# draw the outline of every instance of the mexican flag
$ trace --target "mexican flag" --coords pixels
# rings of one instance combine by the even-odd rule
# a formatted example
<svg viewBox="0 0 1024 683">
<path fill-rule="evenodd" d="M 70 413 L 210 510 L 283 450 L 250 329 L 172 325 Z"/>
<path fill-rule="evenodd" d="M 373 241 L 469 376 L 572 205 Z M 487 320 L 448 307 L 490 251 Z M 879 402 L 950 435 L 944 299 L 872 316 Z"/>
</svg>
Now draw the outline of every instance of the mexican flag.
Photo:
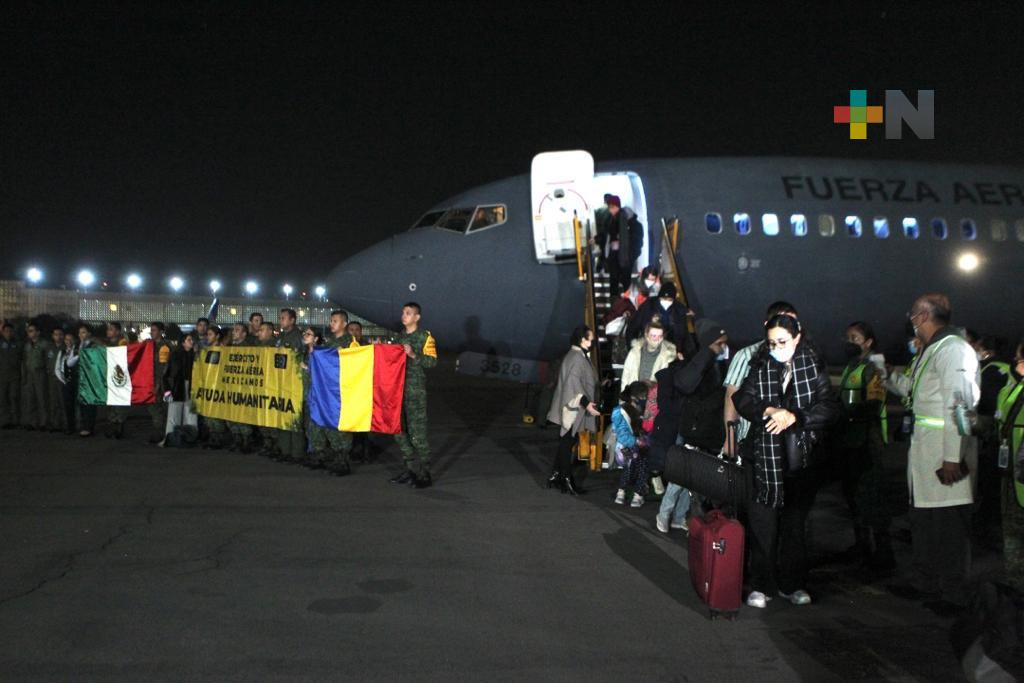
<svg viewBox="0 0 1024 683">
<path fill-rule="evenodd" d="M 83 404 L 96 405 L 124 406 L 155 403 L 154 386 L 154 346 L 152 341 L 113 347 L 91 346 L 82 350 L 80 354 L 79 399 Z"/>
</svg>

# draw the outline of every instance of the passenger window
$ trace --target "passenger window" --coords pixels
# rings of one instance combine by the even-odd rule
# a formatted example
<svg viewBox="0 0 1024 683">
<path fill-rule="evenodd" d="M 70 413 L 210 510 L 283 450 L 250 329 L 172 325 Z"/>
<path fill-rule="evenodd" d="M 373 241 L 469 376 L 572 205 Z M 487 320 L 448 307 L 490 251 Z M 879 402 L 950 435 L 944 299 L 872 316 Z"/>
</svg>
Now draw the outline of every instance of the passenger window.
<svg viewBox="0 0 1024 683">
<path fill-rule="evenodd" d="M 712 234 L 719 234 L 722 230 L 722 225 L 721 216 L 717 213 L 707 213 L 705 216 L 705 223 L 707 231 Z"/>
<path fill-rule="evenodd" d="M 976 239 L 977 235 L 977 230 L 975 222 L 971 219 L 963 219 L 961 222 L 961 233 L 964 240 L 972 241 Z"/>
<path fill-rule="evenodd" d="M 907 217 L 902 220 L 904 236 L 909 239 L 918 239 L 919 235 L 919 228 L 918 219 L 911 217 Z"/>
<path fill-rule="evenodd" d="M 835 233 L 835 223 L 833 217 L 827 214 L 819 215 L 818 222 L 818 228 L 820 236 L 825 237 L 832 237 Z"/>
<path fill-rule="evenodd" d="M 932 231 L 934 239 L 945 240 L 948 236 L 948 227 L 946 221 L 942 218 L 934 218 L 931 222 Z"/>
<path fill-rule="evenodd" d="M 874 237 L 881 239 L 887 239 L 890 234 L 889 225 L 886 217 L 875 217 L 873 220 Z"/>
<path fill-rule="evenodd" d="M 746 213 L 735 213 L 733 217 L 733 221 L 737 234 L 742 235 L 748 235 L 751 230 L 750 216 Z"/>
<path fill-rule="evenodd" d="M 1020 242 L 1024 242 L 1024 219 L 1015 221 L 1015 229 L 1017 240 Z"/>
<path fill-rule="evenodd" d="M 762 228 L 765 235 L 770 236 L 777 236 L 779 233 L 779 223 L 777 215 L 772 213 L 762 214 Z"/>
<path fill-rule="evenodd" d="M 797 237 L 805 237 L 808 233 L 808 226 L 806 216 L 802 214 L 795 214 L 791 216 L 791 226 L 793 235 Z"/>
<path fill-rule="evenodd" d="M 845 223 L 847 230 L 848 236 L 858 238 L 862 236 L 863 230 L 861 219 L 857 216 L 847 216 L 845 219 Z"/>
<path fill-rule="evenodd" d="M 503 205 L 488 205 L 478 207 L 469 230 L 471 232 L 499 225 L 506 222 L 506 207 Z"/>
<path fill-rule="evenodd" d="M 991 236 L 993 241 L 1001 242 L 1006 241 L 1008 234 L 1007 225 L 1004 220 L 994 219 L 991 223 Z"/>
</svg>

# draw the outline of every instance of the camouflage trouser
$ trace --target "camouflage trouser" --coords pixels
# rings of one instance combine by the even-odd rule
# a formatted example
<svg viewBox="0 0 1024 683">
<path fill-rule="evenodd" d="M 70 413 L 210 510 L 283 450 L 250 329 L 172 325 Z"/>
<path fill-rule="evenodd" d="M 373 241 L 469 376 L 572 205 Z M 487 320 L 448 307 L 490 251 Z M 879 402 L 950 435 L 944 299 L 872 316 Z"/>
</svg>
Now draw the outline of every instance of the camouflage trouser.
<svg viewBox="0 0 1024 683">
<path fill-rule="evenodd" d="M 19 424 L 20 404 L 20 377 L 16 375 L 13 377 L 0 380 L 0 426 Z"/>
<path fill-rule="evenodd" d="M 254 432 L 253 426 L 248 424 L 229 421 L 225 422 L 227 428 L 236 439 L 239 439 L 247 437 L 251 437 Z"/>
<path fill-rule="evenodd" d="M 1019 591 L 1024 592 L 1024 509 L 1018 504 L 1013 479 L 1008 476 L 1003 479 L 1004 484 L 1002 488 L 1002 521 L 1003 549 L 1007 582 Z"/>
<path fill-rule="evenodd" d="M 303 431 L 280 430 L 272 430 L 276 432 L 276 441 L 281 454 L 297 460 L 305 457 L 305 435 Z"/>
<path fill-rule="evenodd" d="M 204 418 L 209 434 L 209 445 L 216 447 L 227 445 L 230 440 L 230 436 L 228 430 L 228 422 L 220 419 L 206 417 Z"/>
<path fill-rule="evenodd" d="M 407 392 L 404 397 L 401 420 L 402 432 L 395 437 L 403 456 L 406 467 L 413 472 L 429 472 L 430 454 L 427 436 L 427 401 L 425 392 Z"/>
<path fill-rule="evenodd" d="M 162 394 L 157 396 L 157 402 L 148 406 L 148 411 L 152 421 L 152 427 L 154 435 L 163 435 L 166 429 L 168 407 L 167 403 L 163 401 Z"/>
<path fill-rule="evenodd" d="M 23 405 L 22 410 L 22 425 L 40 428 L 45 426 L 48 409 L 48 395 L 47 378 L 44 370 L 28 374 L 22 392 Z"/>
<path fill-rule="evenodd" d="M 48 391 L 48 405 L 46 426 L 50 429 L 65 429 L 67 420 L 63 404 L 63 385 L 55 377 L 49 380 Z"/>
<path fill-rule="evenodd" d="M 314 423 L 310 423 L 308 429 L 310 445 L 314 453 L 320 453 L 329 449 L 336 452 L 343 462 L 348 463 L 353 441 L 353 434 L 319 426 Z"/>
</svg>

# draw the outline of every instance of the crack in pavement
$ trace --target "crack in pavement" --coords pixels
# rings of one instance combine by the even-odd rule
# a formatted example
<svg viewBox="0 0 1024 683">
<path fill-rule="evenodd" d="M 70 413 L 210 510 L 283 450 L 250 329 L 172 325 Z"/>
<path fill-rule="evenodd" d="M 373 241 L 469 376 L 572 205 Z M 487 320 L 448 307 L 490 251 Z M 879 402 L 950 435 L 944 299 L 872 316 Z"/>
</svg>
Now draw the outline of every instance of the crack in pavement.
<svg viewBox="0 0 1024 683">
<path fill-rule="evenodd" d="M 249 529 L 241 529 L 232 535 L 223 542 L 217 546 L 208 554 L 194 558 L 189 558 L 172 564 L 180 564 L 192 562 L 211 562 L 211 566 L 196 569 L 175 574 L 175 576 L 187 576 L 221 569 L 223 565 L 221 556 L 231 544 L 241 536 L 249 531 Z"/>
<path fill-rule="evenodd" d="M 86 555 L 93 554 L 102 554 L 121 538 L 129 533 L 133 524 L 128 523 L 120 525 L 116 531 L 103 541 L 101 545 L 97 547 L 67 554 L 63 558 L 59 575 L 43 578 L 32 588 L 10 596 L 0 598 L 0 607 L 4 606 L 11 602 L 38 592 L 48 585 L 63 579 L 75 569 L 76 560 Z M 154 506 L 147 506 L 143 503 L 135 507 L 146 507 L 146 524 L 151 524 L 152 517 L 155 510 Z"/>
</svg>

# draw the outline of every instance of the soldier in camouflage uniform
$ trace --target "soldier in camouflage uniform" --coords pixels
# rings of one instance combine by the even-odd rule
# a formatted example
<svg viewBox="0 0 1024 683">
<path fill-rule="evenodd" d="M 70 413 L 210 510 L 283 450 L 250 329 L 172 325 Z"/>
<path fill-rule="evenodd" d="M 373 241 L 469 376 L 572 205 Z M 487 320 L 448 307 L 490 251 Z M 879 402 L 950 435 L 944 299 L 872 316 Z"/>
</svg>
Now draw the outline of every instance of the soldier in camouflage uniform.
<svg viewBox="0 0 1024 683">
<path fill-rule="evenodd" d="M 304 353 L 304 347 L 302 339 L 302 333 L 296 325 L 297 315 L 294 309 L 286 308 L 279 311 L 280 332 L 276 344 L 278 348 L 290 349 L 300 356 Z M 280 453 L 280 460 L 287 462 L 302 462 L 305 457 L 305 435 L 300 426 L 298 430 L 277 430 L 276 436 Z M 293 356 L 288 362 L 302 362 Z"/>
<path fill-rule="evenodd" d="M 313 452 L 313 457 L 320 462 L 331 472 L 339 476 L 351 474 L 350 454 L 352 449 L 353 437 L 352 432 L 345 432 L 311 423 L 309 427 L 309 436 Z M 348 319 L 347 312 L 340 310 L 331 312 L 329 327 L 330 333 L 324 343 L 324 348 L 348 348 L 353 346 L 353 338 L 346 330 Z"/>
<path fill-rule="evenodd" d="M 1024 482 L 1024 473 L 1020 473 L 1021 459 L 1024 455 L 1024 341 L 1017 346 L 1013 366 L 1017 382 L 1006 386 L 1000 392 L 996 416 L 999 426 L 999 437 L 1001 446 L 1007 449 L 1008 467 L 1004 482 L 1002 500 L 1002 529 L 1006 576 L 1007 582 L 1019 591 L 1024 592 Z"/>
<path fill-rule="evenodd" d="M 203 447 L 216 450 L 231 445 L 232 435 L 228 428 L 231 423 L 223 419 L 201 416 L 200 418 L 208 433 L 207 440 Z M 211 323 L 206 330 L 204 347 L 197 356 L 196 362 L 206 362 L 205 355 L 205 350 L 211 347 L 219 345 L 221 330 L 219 326 Z"/>
<path fill-rule="evenodd" d="M 262 443 L 262 447 L 258 454 L 276 459 L 280 457 L 280 453 L 278 441 L 278 437 L 280 430 L 268 427 L 259 427 L 259 431 Z M 257 340 L 255 345 L 261 347 L 277 347 L 277 342 L 275 335 L 275 329 L 273 324 L 269 322 L 263 322 L 260 326 Z"/>
<path fill-rule="evenodd" d="M 165 375 L 172 351 L 170 343 L 164 338 L 165 327 L 162 322 L 152 322 L 150 326 L 150 334 L 154 347 L 153 351 L 154 373 L 154 386 L 155 402 L 147 407 L 152 421 L 152 430 L 148 442 L 156 444 L 163 440 L 166 430 L 168 403 L 164 399 L 164 394 L 170 389 L 165 384 Z"/>
<path fill-rule="evenodd" d="M 254 432 L 253 425 L 230 421 L 223 421 L 231 433 L 233 440 L 231 451 L 237 450 L 245 454 L 251 453 Z M 238 347 L 256 345 L 249 343 L 248 327 L 242 322 L 235 322 L 231 329 L 231 339 L 230 346 Z M 253 337 L 253 342 L 257 341 Z"/>
<path fill-rule="evenodd" d="M 394 337 L 394 342 L 403 346 L 407 356 L 405 383 L 402 411 L 402 432 L 395 437 L 403 455 L 406 471 L 391 479 L 392 483 L 406 483 L 417 488 L 425 488 L 433 485 L 429 468 L 430 455 L 427 437 L 427 403 L 425 370 L 437 366 L 436 344 L 429 331 L 418 329 L 422 311 L 417 303 L 411 302 L 403 306 L 401 319 L 404 331 Z"/>
<path fill-rule="evenodd" d="M 109 438 L 123 438 L 124 432 L 124 426 L 129 408 L 125 406 L 107 406 L 107 417 L 109 425 L 104 435 Z M 107 347 L 122 346 L 127 346 L 128 342 L 122 331 L 122 325 L 117 322 L 108 322 L 106 326 L 106 338 L 105 342 Z"/>
<path fill-rule="evenodd" d="M 48 405 L 46 427 L 51 432 L 65 431 L 67 421 L 63 405 L 63 383 L 58 379 L 57 370 L 57 363 L 63 359 L 61 352 L 64 347 L 64 330 L 58 326 L 52 332 L 52 345 L 47 350 L 46 362 L 47 370 L 47 399 Z"/>
<path fill-rule="evenodd" d="M 0 426 L 4 429 L 11 429 L 19 425 L 22 351 L 22 346 L 14 337 L 14 328 L 10 323 L 4 322 L 0 331 Z"/>
<path fill-rule="evenodd" d="M 44 430 L 48 411 L 47 358 L 50 344 L 41 338 L 39 329 L 34 323 L 27 326 L 27 340 L 23 348 L 22 361 L 23 404 L 21 425 L 28 430 Z"/>
<path fill-rule="evenodd" d="M 249 317 L 249 323 L 247 331 L 246 346 L 259 346 L 259 331 L 264 321 L 263 315 L 258 312 L 252 312 Z"/>
</svg>

